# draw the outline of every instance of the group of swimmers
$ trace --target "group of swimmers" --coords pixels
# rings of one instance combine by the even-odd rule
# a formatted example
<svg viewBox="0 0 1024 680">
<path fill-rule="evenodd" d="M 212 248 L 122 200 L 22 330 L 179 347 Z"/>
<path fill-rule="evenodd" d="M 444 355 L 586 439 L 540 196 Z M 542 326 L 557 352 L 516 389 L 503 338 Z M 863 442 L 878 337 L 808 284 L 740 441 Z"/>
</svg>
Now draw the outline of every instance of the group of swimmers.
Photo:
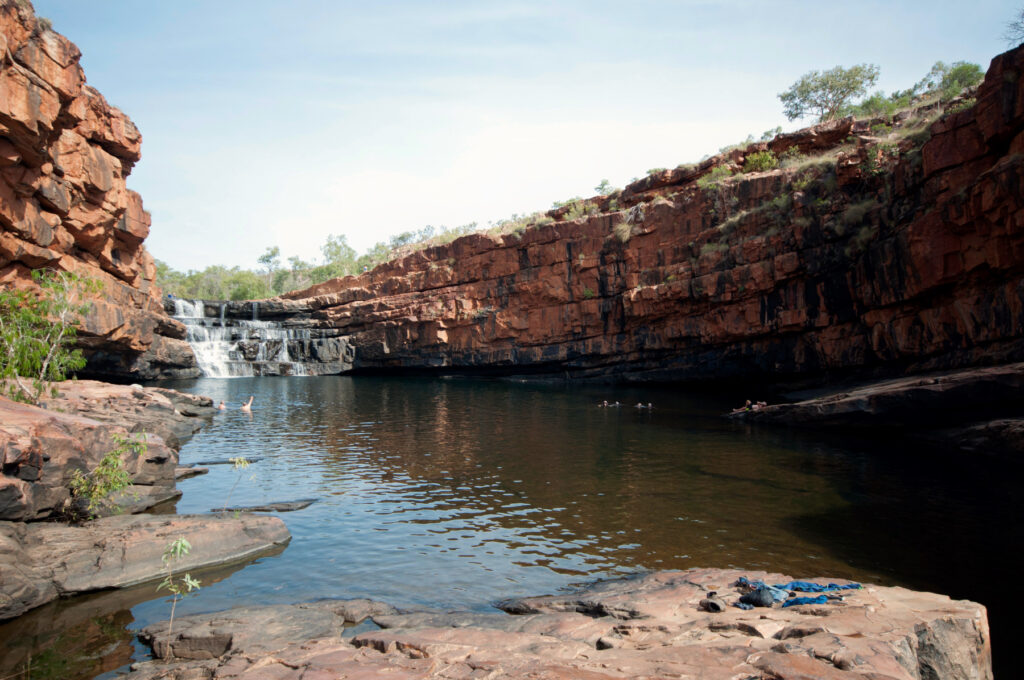
<svg viewBox="0 0 1024 680">
<path fill-rule="evenodd" d="M 745 405 L 741 407 L 733 409 L 731 413 L 736 413 L 760 410 L 765 408 L 768 406 L 767 402 L 763 401 L 752 402 L 751 400 L 746 400 Z"/>
<path fill-rule="evenodd" d="M 622 405 L 620 402 L 616 401 L 614 403 L 610 403 L 605 399 L 602 404 L 598 404 L 598 408 L 621 407 Z M 653 404 L 649 402 L 646 405 L 641 402 L 637 402 L 634 406 L 634 408 L 641 409 L 653 409 Z"/>
<path fill-rule="evenodd" d="M 251 407 L 254 400 L 254 396 L 250 396 L 249 402 L 244 403 L 241 407 L 241 411 L 251 413 L 252 409 Z M 218 410 L 223 411 L 227 408 L 225 403 L 222 399 L 218 406 Z"/>
</svg>

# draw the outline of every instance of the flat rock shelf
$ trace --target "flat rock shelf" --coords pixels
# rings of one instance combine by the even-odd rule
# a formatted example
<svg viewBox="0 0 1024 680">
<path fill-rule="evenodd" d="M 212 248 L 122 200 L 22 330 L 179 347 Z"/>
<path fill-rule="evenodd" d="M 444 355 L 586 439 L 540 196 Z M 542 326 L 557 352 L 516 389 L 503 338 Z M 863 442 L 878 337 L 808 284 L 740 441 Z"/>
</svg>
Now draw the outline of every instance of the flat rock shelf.
<svg viewBox="0 0 1024 680">
<path fill-rule="evenodd" d="M 709 680 L 759 679 L 910 680 L 930 678 L 982 680 L 992 678 L 989 633 L 984 606 L 935 594 L 879 586 L 843 591 L 845 598 L 822 604 L 744 610 L 730 606 L 718 614 L 699 610 L 699 602 L 713 592 L 729 603 L 739 598 L 738 577 L 777 583 L 793 580 L 781 574 L 714 569 L 656 572 L 637 578 L 600 583 L 570 594 L 517 600 L 502 606 L 519 614 L 427 611 L 401 614 L 385 604 L 363 600 L 322 602 L 246 609 L 186 617 L 177 621 L 170 635 L 166 622 L 147 627 L 141 635 L 160 659 L 134 665 L 130 680 L 165 678 L 245 678 L 249 680 L 358 677 L 365 678 L 578 678 L 697 677 Z M 380 628 L 345 637 L 345 627 L 369 618 Z"/>
</svg>

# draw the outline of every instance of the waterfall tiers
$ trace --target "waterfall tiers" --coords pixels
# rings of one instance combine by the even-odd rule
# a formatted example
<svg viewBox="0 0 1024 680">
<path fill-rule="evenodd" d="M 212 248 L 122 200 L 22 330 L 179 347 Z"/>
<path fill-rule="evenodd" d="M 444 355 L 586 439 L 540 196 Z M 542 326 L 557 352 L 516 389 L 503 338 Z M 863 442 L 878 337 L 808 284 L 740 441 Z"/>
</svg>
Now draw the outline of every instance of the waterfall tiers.
<svg viewBox="0 0 1024 680">
<path fill-rule="evenodd" d="M 259 301 L 239 303 L 220 301 L 169 299 L 165 306 L 172 315 L 186 326 L 186 338 L 205 377 L 242 377 L 275 375 L 300 376 L 344 373 L 351 369 L 355 351 L 346 337 L 338 337 L 329 330 L 313 329 L 290 321 L 260 320 Z"/>
</svg>

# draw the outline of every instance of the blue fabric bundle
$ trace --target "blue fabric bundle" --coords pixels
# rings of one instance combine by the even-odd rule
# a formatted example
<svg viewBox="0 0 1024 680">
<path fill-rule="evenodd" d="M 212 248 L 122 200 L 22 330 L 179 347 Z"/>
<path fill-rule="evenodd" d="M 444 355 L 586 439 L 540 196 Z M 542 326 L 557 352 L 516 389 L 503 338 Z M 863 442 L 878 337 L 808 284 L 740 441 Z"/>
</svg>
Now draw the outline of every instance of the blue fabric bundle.
<svg viewBox="0 0 1024 680">
<path fill-rule="evenodd" d="M 828 600 L 827 596 L 821 595 L 814 597 L 792 597 L 790 593 L 797 592 L 823 593 L 832 591 L 860 589 L 862 586 L 858 583 L 852 583 L 843 585 L 832 583 L 825 585 L 804 581 L 792 581 L 788 583 L 771 586 L 761 581 L 749 581 L 746 577 L 740 576 L 736 583 L 757 590 L 765 590 L 770 593 L 774 602 L 784 602 L 783 607 L 807 604 L 825 604 Z M 750 605 L 741 602 L 735 605 L 742 609 L 752 609 Z"/>
</svg>

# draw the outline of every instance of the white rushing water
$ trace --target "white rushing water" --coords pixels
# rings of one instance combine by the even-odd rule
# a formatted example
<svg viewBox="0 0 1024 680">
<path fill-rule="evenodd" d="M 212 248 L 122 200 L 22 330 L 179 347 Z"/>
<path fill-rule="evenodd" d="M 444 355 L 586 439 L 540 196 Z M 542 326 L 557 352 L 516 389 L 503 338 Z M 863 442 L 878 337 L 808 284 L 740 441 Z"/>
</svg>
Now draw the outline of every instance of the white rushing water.
<svg viewBox="0 0 1024 680">
<path fill-rule="evenodd" d="M 218 315 L 211 317 L 205 316 L 205 304 L 202 300 L 190 301 L 176 298 L 173 317 L 186 324 L 187 334 L 186 338 L 192 348 L 204 377 L 248 377 L 261 374 L 255 366 L 270 363 L 289 365 L 287 373 L 294 376 L 310 375 L 306 365 L 291 358 L 288 347 L 288 340 L 310 340 L 309 329 L 285 329 L 275 321 L 258 321 L 257 304 L 253 304 L 253 320 L 225 319 L 225 305 L 221 303 Z M 247 358 L 244 345 L 257 343 L 255 356 Z"/>
</svg>

